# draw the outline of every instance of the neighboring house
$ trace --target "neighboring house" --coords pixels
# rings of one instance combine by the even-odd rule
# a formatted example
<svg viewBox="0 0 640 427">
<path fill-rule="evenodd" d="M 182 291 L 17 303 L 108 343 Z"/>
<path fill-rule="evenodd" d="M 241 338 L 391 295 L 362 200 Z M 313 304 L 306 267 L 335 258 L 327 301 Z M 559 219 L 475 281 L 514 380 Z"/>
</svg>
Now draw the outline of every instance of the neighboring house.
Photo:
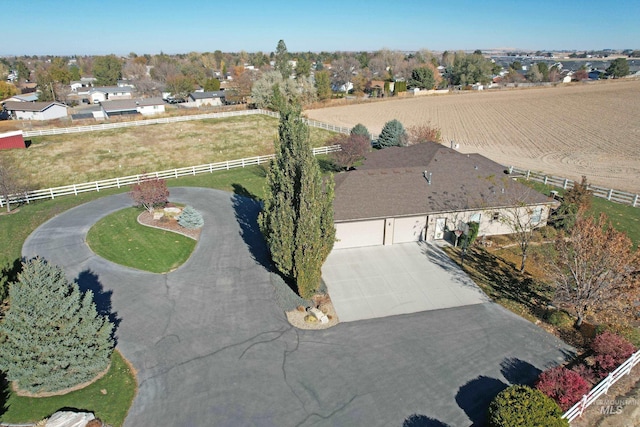
<svg viewBox="0 0 640 427">
<path fill-rule="evenodd" d="M 70 87 L 72 92 L 78 92 L 79 90 L 83 92 L 88 92 L 91 87 L 93 87 L 93 85 L 96 80 L 96 78 L 90 77 L 83 77 L 78 81 L 71 81 L 70 83 Z M 86 90 L 81 90 L 84 88 Z"/>
<path fill-rule="evenodd" d="M 215 106 L 220 106 L 224 104 L 225 100 L 225 92 L 221 90 L 217 91 L 201 92 L 193 92 L 189 94 L 187 98 L 187 102 L 183 105 L 187 107 Z"/>
<path fill-rule="evenodd" d="M 4 103 L 4 108 L 13 119 L 32 120 L 48 120 L 67 117 L 67 107 L 63 104 L 56 102 L 30 102 L 8 101 Z"/>
<path fill-rule="evenodd" d="M 130 99 L 132 98 L 132 94 L 133 88 L 130 86 L 111 86 L 109 87 L 94 87 L 89 90 L 88 95 L 91 103 L 97 103 L 102 102 L 107 100 Z"/>
<path fill-rule="evenodd" d="M 16 95 L 7 99 L 3 101 L 3 105 L 6 102 L 10 101 L 21 102 L 34 102 L 38 100 L 38 94 L 36 92 L 32 93 L 19 95 Z"/>
<path fill-rule="evenodd" d="M 556 205 L 555 201 L 515 181 L 506 173 L 504 167 L 478 154 L 465 154 L 436 143 L 425 143 L 406 147 L 392 147 L 369 153 L 364 163 L 355 170 L 336 174 L 334 207 L 337 241 L 334 248 L 343 248 L 403 243 L 415 241 L 454 240 L 452 236 L 455 230 L 465 230 L 467 222 L 474 221 L 480 224 L 479 235 L 511 234 L 513 230 L 503 221 L 511 212 L 526 213 L 535 225 L 545 225 L 551 206 Z M 515 208 L 522 203 L 523 208 Z"/>
<path fill-rule="evenodd" d="M 102 114 L 94 114 L 94 117 L 99 118 L 106 118 L 124 115 L 133 115 L 140 114 L 144 116 L 147 116 L 164 113 L 165 111 L 165 104 L 162 98 L 146 98 L 142 99 L 116 100 L 104 101 L 100 103 Z"/>
</svg>

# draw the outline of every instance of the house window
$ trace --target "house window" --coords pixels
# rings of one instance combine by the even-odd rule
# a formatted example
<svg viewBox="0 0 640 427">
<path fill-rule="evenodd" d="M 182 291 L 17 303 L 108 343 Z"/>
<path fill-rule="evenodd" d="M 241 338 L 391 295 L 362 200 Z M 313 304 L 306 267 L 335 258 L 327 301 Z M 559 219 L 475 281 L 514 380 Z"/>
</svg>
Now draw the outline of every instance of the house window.
<svg viewBox="0 0 640 427">
<path fill-rule="evenodd" d="M 500 217 L 500 213 L 498 212 L 493 212 L 492 217 L 492 221 L 498 221 Z"/>
<path fill-rule="evenodd" d="M 531 215 L 531 220 L 532 224 L 536 224 L 540 223 L 542 216 L 542 207 L 535 207 Z"/>
<path fill-rule="evenodd" d="M 468 221 L 473 222 L 480 223 L 481 219 L 481 213 L 475 213 L 470 216 L 470 220 Z"/>
</svg>

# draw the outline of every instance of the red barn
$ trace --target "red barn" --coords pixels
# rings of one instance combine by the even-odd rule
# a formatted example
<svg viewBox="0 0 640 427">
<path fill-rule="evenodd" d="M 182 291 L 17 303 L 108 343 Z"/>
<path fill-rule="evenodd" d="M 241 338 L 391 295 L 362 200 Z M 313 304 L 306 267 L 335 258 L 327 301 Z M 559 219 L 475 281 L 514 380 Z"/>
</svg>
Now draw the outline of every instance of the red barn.
<svg viewBox="0 0 640 427">
<path fill-rule="evenodd" d="M 11 131 L 13 132 L 8 132 L 0 134 L 0 150 L 5 149 L 22 148 L 26 148 L 25 141 L 24 143 L 23 135 L 22 131 Z"/>
</svg>

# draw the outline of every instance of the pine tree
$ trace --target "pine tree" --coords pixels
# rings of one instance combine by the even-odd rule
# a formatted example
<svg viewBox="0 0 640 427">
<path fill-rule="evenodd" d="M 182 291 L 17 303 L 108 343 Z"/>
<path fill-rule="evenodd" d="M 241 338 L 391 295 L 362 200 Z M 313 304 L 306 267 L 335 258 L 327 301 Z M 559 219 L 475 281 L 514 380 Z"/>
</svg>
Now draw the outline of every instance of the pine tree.
<svg viewBox="0 0 640 427">
<path fill-rule="evenodd" d="M 394 119 L 385 124 L 379 136 L 378 141 L 378 147 L 383 148 L 394 146 L 403 146 L 407 144 L 407 135 L 403 125 L 398 120 Z"/>
<path fill-rule="evenodd" d="M 16 381 L 20 389 L 30 392 L 51 392 L 65 389 L 90 380 L 107 367 L 114 344 L 112 338 L 113 326 L 106 317 L 97 313 L 92 292 L 81 293 L 77 284 L 68 282 L 61 268 L 49 264 L 42 259 L 37 258 L 24 263 L 16 283 L 12 284 L 9 293 L 10 306 L 0 327 L 1 342 L 0 347 L 0 369 L 6 373 L 8 381 Z"/>
<path fill-rule="evenodd" d="M 190 206 L 186 206 L 178 217 L 178 221 L 179 225 L 185 228 L 190 229 L 196 229 L 202 227 L 204 223 L 202 216 L 197 210 Z"/>
<path fill-rule="evenodd" d="M 286 106 L 282 109 L 279 130 L 279 139 L 276 143 L 276 155 L 267 174 L 264 208 L 258 219 L 259 225 L 269 247 L 274 264 L 282 275 L 296 282 L 298 291 L 303 298 L 310 298 L 320 285 L 321 267 L 333 246 L 335 239 L 335 228 L 333 222 L 333 201 L 334 191 L 333 178 L 323 182 L 319 165 L 312 153 L 307 126 L 302 122 L 299 107 Z"/>
</svg>

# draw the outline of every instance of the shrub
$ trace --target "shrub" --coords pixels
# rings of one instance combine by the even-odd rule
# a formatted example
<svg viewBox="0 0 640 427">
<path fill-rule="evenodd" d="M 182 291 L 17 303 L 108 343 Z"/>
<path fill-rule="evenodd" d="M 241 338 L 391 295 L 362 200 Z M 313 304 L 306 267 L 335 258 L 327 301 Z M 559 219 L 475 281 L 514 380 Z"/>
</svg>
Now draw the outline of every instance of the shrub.
<svg viewBox="0 0 640 427">
<path fill-rule="evenodd" d="M 568 420 L 561 418 L 562 412 L 557 403 L 540 391 L 527 386 L 515 385 L 504 390 L 497 395 L 489 405 L 488 421 L 489 427 L 517 427 L 534 426 L 557 427 L 569 427 Z"/>
<path fill-rule="evenodd" d="M 138 206 L 142 206 L 150 212 L 153 212 L 155 207 L 164 206 L 168 202 L 169 192 L 165 180 L 152 177 L 143 176 L 138 184 L 135 184 L 131 186 L 130 196 L 136 204 Z"/>
<path fill-rule="evenodd" d="M 413 126 L 408 128 L 409 141 L 411 144 L 415 144 L 427 142 L 434 142 L 441 143 L 442 139 L 441 136 L 441 132 L 440 128 L 433 126 L 429 123 L 426 124 Z"/>
<path fill-rule="evenodd" d="M 182 211 L 178 217 L 178 224 L 183 227 L 189 229 L 196 229 L 202 227 L 204 223 L 202 216 L 197 210 L 190 206 L 186 206 Z"/>
<path fill-rule="evenodd" d="M 559 328 L 565 328 L 573 326 L 574 322 L 572 318 L 569 314 L 562 310 L 554 310 L 547 315 L 547 322 L 552 325 Z"/>
<path fill-rule="evenodd" d="M 591 344 L 591 348 L 595 355 L 596 371 L 602 378 L 614 370 L 634 353 L 636 349 L 634 345 L 626 339 L 609 331 L 605 331 L 595 337 Z"/>
<path fill-rule="evenodd" d="M 378 141 L 378 147 L 383 148 L 394 146 L 402 146 L 406 145 L 408 137 L 405 130 L 403 125 L 398 120 L 394 119 L 386 123 L 385 124 L 379 136 Z"/>
<path fill-rule="evenodd" d="M 335 164 L 347 170 L 351 169 L 356 163 L 364 158 L 366 154 L 371 148 L 370 140 L 366 136 L 355 134 L 348 135 L 350 136 L 342 135 L 334 142 L 341 147 L 341 150 L 331 153 L 331 156 Z"/>
<path fill-rule="evenodd" d="M 358 123 L 351 129 L 350 134 L 353 135 L 361 135 L 366 136 L 370 141 L 371 139 L 371 135 L 367 128 L 362 124 Z"/>
<path fill-rule="evenodd" d="M 556 401 L 563 411 L 566 411 L 582 398 L 591 389 L 591 385 L 578 373 L 561 366 L 557 366 L 541 373 L 535 385 L 536 388 Z"/>
</svg>

